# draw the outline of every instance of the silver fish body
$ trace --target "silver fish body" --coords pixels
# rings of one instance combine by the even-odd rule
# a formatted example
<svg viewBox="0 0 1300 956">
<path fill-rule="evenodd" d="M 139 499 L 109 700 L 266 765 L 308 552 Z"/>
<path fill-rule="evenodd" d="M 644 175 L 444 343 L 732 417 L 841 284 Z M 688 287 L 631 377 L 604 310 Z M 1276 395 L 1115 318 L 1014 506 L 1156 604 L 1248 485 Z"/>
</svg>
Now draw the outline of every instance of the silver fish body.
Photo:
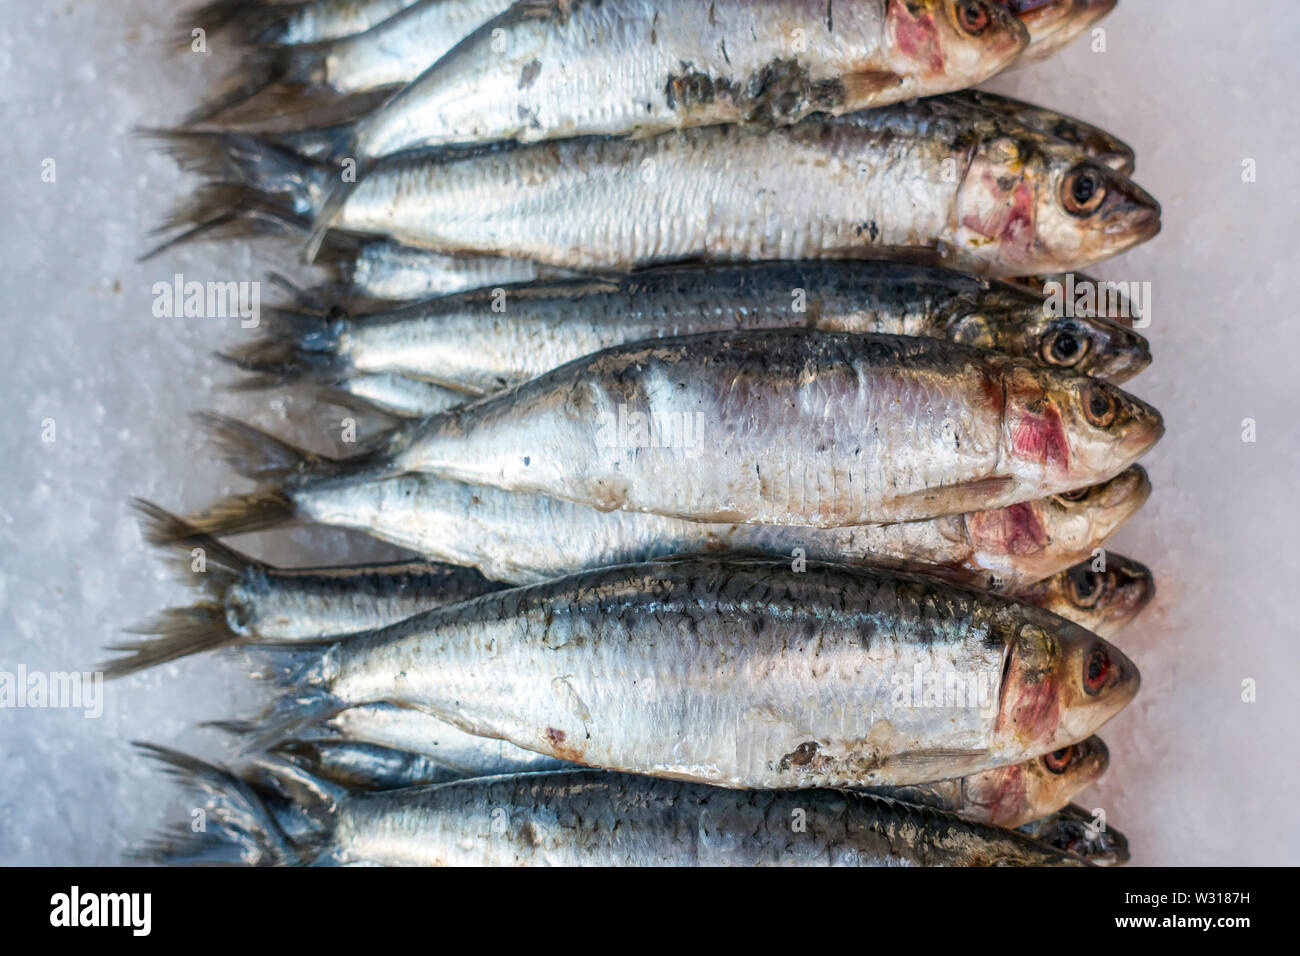
<svg viewBox="0 0 1300 956">
<path fill-rule="evenodd" d="M 565 271 L 523 260 L 494 257 L 454 257 L 386 240 L 370 240 L 362 243 L 352 251 L 340 252 L 323 263 L 333 270 L 342 290 L 350 296 L 385 301 L 416 301 L 478 289 L 554 278 Z"/>
<path fill-rule="evenodd" d="M 1131 699 L 1139 683 L 1134 665 L 1096 636 L 1041 610 L 928 579 L 833 565 L 809 565 L 801 572 L 777 561 L 689 559 L 604 569 L 497 593 L 415 616 L 395 626 L 318 649 L 264 650 L 286 691 L 255 740 L 266 741 L 319 715 L 380 701 L 420 708 L 461 729 L 576 763 L 735 787 L 858 786 L 900 784 L 965 775 L 1020 761 L 1085 738 Z"/>
<path fill-rule="evenodd" d="M 165 748 L 146 747 L 208 810 L 209 826 L 201 834 L 178 828 L 148 845 L 141 855 L 155 862 L 259 865 L 698 866 L 1081 866 L 1083 861 L 1016 832 L 970 823 L 953 814 L 847 791 L 726 791 L 684 782 L 585 770 L 492 777 L 368 794 L 330 783 L 289 761 L 262 760 L 252 781 L 238 779 L 225 770 Z M 307 794 L 306 810 L 278 795 L 284 789 Z"/>
<path fill-rule="evenodd" d="M 423 147 L 655 132 L 675 128 L 742 122 L 789 123 L 813 112 L 838 114 L 969 86 L 1004 68 L 1027 45 L 1028 34 L 1014 18 L 987 0 L 930 0 L 908 4 L 869 0 L 835 6 L 807 0 L 716 0 L 706 5 L 689 0 L 525 0 L 477 30 L 384 106 L 358 123 L 354 155 L 370 159 Z"/>
<path fill-rule="evenodd" d="M 1106 480 L 1130 466 L 1163 432 L 1158 412 L 1109 385 L 990 352 L 932 339 L 790 330 L 683 336 L 617 347 L 570 363 L 507 392 L 396 430 L 381 450 L 317 472 L 324 475 L 419 472 L 510 490 L 545 494 L 607 510 L 641 511 L 703 521 L 828 527 L 902 521 L 1000 507 Z"/>
<path fill-rule="evenodd" d="M 251 18 L 257 29 L 248 39 L 255 43 L 273 45 L 315 44 L 367 31 L 415 4 L 427 4 L 430 0 L 310 0 L 304 3 L 284 4 L 263 0 L 261 16 Z M 249 4 L 224 0 L 210 5 L 206 9 Z"/>
<path fill-rule="evenodd" d="M 396 375 L 430 382 L 477 397 L 522 383 L 581 356 L 629 342 L 714 331 L 795 328 L 935 337 L 998 350 L 1118 383 L 1136 374 L 1150 362 L 1149 346 L 1140 335 L 1102 319 L 1045 316 L 1043 300 L 1018 288 L 941 269 L 880 261 L 841 261 L 654 270 L 623 278 L 559 280 L 466 293 L 361 317 L 314 322 L 299 313 L 271 312 L 270 338 L 245 350 L 245 367 L 273 371 L 302 363 L 309 377 L 346 380 L 353 391 L 375 375 Z M 410 405 L 433 412 L 443 397 L 436 393 L 427 404 L 414 395 Z M 283 357 L 286 342 L 294 348 L 290 358 Z"/>
<path fill-rule="evenodd" d="M 299 518 L 360 530 L 433 559 L 476 568 L 491 580 L 525 585 L 592 568 L 688 553 L 728 551 L 912 569 L 946 576 L 958 582 L 1001 591 L 1020 590 L 1085 559 L 1137 510 L 1150 492 L 1144 471 L 1135 467 L 1078 502 L 1050 499 L 939 519 L 875 526 L 817 529 L 747 524 L 716 524 L 622 511 L 603 512 L 547 496 L 506 492 L 423 476 L 406 476 L 358 485 L 329 484 L 291 492 Z"/>
</svg>

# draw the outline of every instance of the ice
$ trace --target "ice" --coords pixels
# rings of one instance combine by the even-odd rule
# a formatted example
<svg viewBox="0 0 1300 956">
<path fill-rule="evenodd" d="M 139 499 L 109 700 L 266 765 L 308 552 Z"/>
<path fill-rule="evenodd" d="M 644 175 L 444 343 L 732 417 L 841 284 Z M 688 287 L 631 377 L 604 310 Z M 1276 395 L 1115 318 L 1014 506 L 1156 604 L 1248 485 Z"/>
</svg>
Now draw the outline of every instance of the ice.
<svg viewBox="0 0 1300 956">
<path fill-rule="evenodd" d="M 1161 588 L 1155 603 L 1119 641 L 1144 670 L 1138 700 L 1105 730 L 1113 769 L 1083 800 L 1131 837 L 1135 864 L 1291 863 L 1300 851 L 1291 805 L 1297 785 L 1297 565 L 1295 385 L 1300 334 L 1291 282 L 1300 272 L 1294 193 L 1300 142 L 1293 91 L 1300 87 L 1300 4 L 1258 0 L 1244 16 L 1212 0 L 1123 0 L 1105 28 L 1104 54 L 1082 41 L 1054 59 L 990 84 L 992 88 L 1077 114 L 1121 135 L 1138 149 L 1138 179 L 1164 203 L 1164 233 L 1155 241 L 1095 271 L 1107 278 L 1152 282 L 1154 366 L 1129 387 L 1164 411 L 1169 434 L 1147 460 L 1156 488 L 1148 507 L 1114 540 L 1113 549 L 1152 565 Z M 0 670 L 67 671 L 93 667 L 120 628 L 190 598 L 142 543 L 127 501 L 134 494 L 186 509 L 243 486 L 217 462 L 186 414 L 211 407 L 248 413 L 327 447 L 324 415 L 282 396 L 236 401 L 217 389 L 227 376 L 209 354 L 246 336 L 235 320 L 154 318 L 152 286 L 179 273 L 198 280 L 255 281 L 290 257 L 244 246 L 199 246 L 138 264 L 147 234 L 194 184 L 130 130 L 177 119 L 230 63 L 217 41 L 211 54 L 172 53 L 174 0 L 68 0 L 54 5 L 0 0 L 10 28 L 0 38 L 0 115 L 5 133 L 3 272 L 5 337 L 0 369 L 7 409 L 0 517 Z M 146 739 L 220 755 L 225 741 L 196 722 L 252 712 L 262 696 L 233 662 L 205 657 L 107 685 L 102 717 L 67 709 L 0 710 L 0 862 L 110 864 L 183 805 L 174 787 L 131 751 L 129 740 Z M 385 551 L 355 535 L 300 531 L 241 540 L 250 550 L 285 563 L 373 558 Z M 1244 680 L 1257 681 L 1258 702 L 1242 702 Z M 56 182 L 42 182 L 42 160 L 56 160 Z M 1246 418 L 1256 421 L 1257 442 L 1241 441 Z M 1241 181 L 1246 159 L 1255 160 L 1258 182 Z M 42 441 L 46 419 L 54 421 L 54 442 Z"/>
</svg>

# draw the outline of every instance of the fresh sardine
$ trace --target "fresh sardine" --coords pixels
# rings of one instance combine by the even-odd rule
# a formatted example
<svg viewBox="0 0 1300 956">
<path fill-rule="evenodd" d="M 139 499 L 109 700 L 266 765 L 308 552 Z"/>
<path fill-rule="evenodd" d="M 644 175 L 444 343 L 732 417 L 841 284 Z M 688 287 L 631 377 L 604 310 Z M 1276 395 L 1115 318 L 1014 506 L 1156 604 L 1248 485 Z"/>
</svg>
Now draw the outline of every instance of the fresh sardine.
<svg viewBox="0 0 1300 956">
<path fill-rule="evenodd" d="M 285 2 L 281 0 L 213 0 L 180 16 L 187 36 L 192 28 L 204 28 L 210 33 L 229 28 L 244 43 L 270 45 L 314 44 L 366 31 L 414 4 L 426 3 L 430 0 L 309 0 L 305 2 Z"/>
<path fill-rule="evenodd" d="M 1150 363 L 1149 344 L 1139 335 L 1103 319 L 1045 317 L 1042 299 L 1010 286 L 940 269 L 885 262 L 844 261 L 656 270 L 618 279 L 564 280 L 465 293 L 353 319 L 274 309 L 263 322 L 271 336 L 236 353 L 236 362 L 270 384 L 305 379 L 359 391 L 375 375 L 413 377 L 476 397 L 522 383 L 574 359 L 623 343 L 702 332 L 780 328 L 928 336 L 989 348 L 1119 383 L 1132 377 Z M 446 409 L 426 406 L 418 392 L 411 404 L 430 413 Z M 435 405 L 445 399 L 440 391 L 429 397 Z"/>
<path fill-rule="evenodd" d="M 344 155 L 365 164 L 380 157 L 424 147 L 641 133 L 726 123 L 786 124 L 815 112 L 837 115 L 974 85 L 1008 65 L 1027 45 L 1029 35 L 1016 19 L 990 0 L 863 0 L 839 5 L 799 0 L 563 0 L 525 0 L 479 28 L 377 111 L 361 120 Z"/>
<path fill-rule="evenodd" d="M 258 562 L 219 542 L 192 524 L 143 501 L 148 541 L 182 550 L 190 582 L 204 589 L 206 599 L 190 607 L 170 610 L 135 631 L 157 637 L 114 646 L 132 653 L 103 667 L 113 678 L 186 655 L 237 644 L 324 640 L 393 624 L 428 609 L 501 589 L 500 581 L 525 585 L 588 569 L 683 554 L 726 551 L 911 570 L 1014 595 L 1027 587 L 1031 604 L 1052 590 L 1035 583 L 1094 552 L 1147 498 L 1150 486 L 1143 469 L 1135 466 L 1109 482 L 1080 493 L 925 522 L 824 530 L 754 525 L 718 525 L 623 512 L 606 513 L 541 496 L 522 495 L 420 477 L 389 479 L 365 487 L 324 489 L 295 503 L 300 517 L 357 529 L 405 548 L 482 569 L 487 577 L 465 568 L 411 561 L 338 568 L 281 570 Z M 1047 608 L 1087 626 L 1095 613 L 1047 603 Z M 204 556 L 204 571 L 193 572 L 195 549 Z"/>
<path fill-rule="evenodd" d="M 815 119 L 765 132 L 737 126 L 708 127 L 637 139 L 582 138 L 553 144 L 395 157 L 363 176 L 327 219 L 340 230 L 379 235 L 443 253 L 506 256 L 582 271 L 619 270 L 698 259 L 726 262 L 783 259 L 920 257 L 972 272 L 1008 276 L 1077 270 L 1152 238 L 1160 229 L 1160 205 L 1132 182 L 1069 144 L 1038 134 L 970 103 L 930 99 L 827 120 Z M 335 189 L 337 173 L 273 143 L 243 133 L 161 133 L 187 167 L 235 181 L 212 206 L 189 211 L 172 222 L 239 217 L 241 208 L 277 198 L 298 216 L 318 218 Z"/>
<path fill-rule="evenodd" d="M 269 772 L 298 791 L 319 827 L 298 842 L 288 838 L 272 811 L 251 786 L 218 768 L 166 748 L 148 747 L 147 751 L 213 807 L 207 833 L 176 829 L 146 847 L 144 856 L 157 862 L 242 862 L 247 864 L 554 866 L 1078 866 L 1086 863 L 1017 832 L 966 822 L 954 814 L 857 793 L 823 790 L 793 792 L 720 790 L 691 783 L 585 770 L 477 779 L 371 794 L 333 785 L 292 764 L 269 765 Z"/>
<path fill-rule="evenodd" d="M 552 757 L 601 767 L 735 787 L 791 787 L 898 785 L 966 775 L 1025 760 L 1087 738 L 1137 693 L 1138 671 L 1117 649 L 1070 622 L 1036 608 L 926 578 L 845 566 L 808 564 L 801 572 L 783 561 L 685 558 L 599 570 L 499 592 L 417 615 L 389 628 L 322 647 L 259 649 L 266 670 L 285 690 L 251 742 L 270 742 L 350 706 L 383 701 L 422 709 L 472 734 L 498 738 Z"/>
</svg>

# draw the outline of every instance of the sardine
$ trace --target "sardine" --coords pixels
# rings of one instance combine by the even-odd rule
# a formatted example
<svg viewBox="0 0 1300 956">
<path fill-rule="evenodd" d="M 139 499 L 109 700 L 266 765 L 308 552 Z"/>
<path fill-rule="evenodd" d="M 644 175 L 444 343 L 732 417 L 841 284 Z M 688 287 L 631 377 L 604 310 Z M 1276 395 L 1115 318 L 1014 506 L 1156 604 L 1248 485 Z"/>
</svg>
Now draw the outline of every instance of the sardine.
<svg viewBox="0 0 1300 956">
<path fill-rule="evenodd" d="M 1028 587 L 1030 604 L 1051 590 L 1035 582 L 1087 557 L 1146 501 L 1150 487 L 1144 470 L 1135 466 L 1109 482 L 1079 493 L 927 522 L 822 530 L 753 525 L 718 525 L 623 512 L 606 513 L 544 497 L 501 492 L 427 478 L 399 478 L 351 489 L 329 489 L 296 502 L 299 516 L 354 528 L 408 549 L 482 569 L 487 577 L 463 567 L 407 561 L 351 567 L 282 570 L 254 560 L 152 504 L 138 503 L 146 518 L 145 538 L 156 544 L 181 548 L 188 579 L 206 592 L 198 605 L 169 610 L 134 632 L 157 636 L 111 647 L 131 654 L 102 666 L 107 676 L 116 677 L 183 656 L 232 645 L 333 639 L 395 623 L 426 610 L 500 589 L 501 583 L 530 584 L 588 569 L 684 554 L 722 551 L 869 565 L 931 574 L 955 582 L 1011 594 Z M 1093 613 L 1048 603 L 1047 608 L 1087 626 Z M 192 571 L 195 548 L 204 556 L 204 571 Z"/>
<path fill-rule="evenodd" d="M 1160 229 L 1160 206 L 1144 190 L 1075 147 L 1031 131 L 970 103 L 930 99 L 829 119 L 814 119 L 764 132 L 741 126 L 708 127 L 637 139 L 584 138 L 549 144 L 402 156 L 379 163 L 325 218 L 340 230 L 379 235 L 444 253 L 506 256 L 579 271 L 622 270 L 690 260 L 733 261 L 836 258 L 919 258 L 982 274 L 1010 276 L 1077 269 L 1120 253 L 1154 236 Z M 222 205 L 200 211 L 209 218 L 239 217 L 241 206 L 277 197 L 293 212 L 318 221 L 335 194 L 336 172 L 264 139 L 241 133 L 159 133 L 187 168 L 239 181 L 221 194 Z M 198 217 L 192 209 L 177 224 Z"/>
<path fill-rule="evenodd" d="M 268 763 L 267 771 L 298 791 L 319 828 L 303 841 L 290 840 L 254 788 L 219 768 L 163 747 L 146 747 L 147 752 L 213 807 L 207 833 L 178 827 L 144 848 L 144 856 L 157 862 L 207 862 L 214 859 L 260 865 L 769 866 L 973 866 L 996 865 L 1079 866 L 1086 863 L 1016 832 L 968 822 L 953 814 L 858 793 L 824 790 L 794 792 L 721 790 L 686 782 L 585 770 L 486 778 L 369 794 L 331 784 L 290 763 Z"/>
<path fill-rule="evenodd" d="M 1107 866 L 1126 864 L 1130 858 L 1128 837 L 1079 805 L 1071 804 L 1051 816 L 1020 826 L 1019 831 L 1061 851 L 1075 855 L 1094 865 Z"/>
<path fill-rule="evenodd" d="M 609 0 L 525 0 L 479 28 L 374 113 L 360 120 L 343 156 L 355 157 L 362 166 L 380 157 L 426 147 L 658 132 L 671 129 L 729 123 L 786 124 L 813 113 L 841 114 L 974 85 L 1008 65 L 1029 43 L 1026 28 L 991 0 L 918 0 L 909 3 L 863 0 L 838 6 L 795 0 Z"/>
<path fill-rule="evenodd" d="M 539 585 L 510 589 L 416 615 L 394 626 L 322 647 L 266 647 L 255 652 L 285 693 L 265 716 L 250 744 L 269 743 L 352 705 L 382 701 L 418 707 L 472 734 L 503 739 L 526 749 L 588 765 L 735 787 L 791 787 L 898 785 L 972 774 L 1047 753 L 1089 736 L 1137 693 L 1138 671 L 1117 649 L 1072 623 L 1034 607 L 927 578 L 838 565 L 809 564 L 800 572 L 784 561 L 684 558 L 584 572 Z"/>
<path fill-rule="evenodd" d="M 621 346 L 573 362 L 515 388 L 438 416 L 402 424 L 352 459 L 311 459 L 253 428 L 227 428 L 232 464 L 251 477 L 310 487 L 319 482 L 367 480 L 416 471 L 507 490 L 544 494 L 607 510 L 641 511 L 702 521 L 827 527 L 912 520 L 1001 507 L 1107 480 L 1134 463 L 1164 432 L 1158 412 L 1107 383 L 987 351 L 933 339 L 792 330 L 689 335 Z"/>
<path fill-rule="evenodd" d="M 980 90 L 967 90 L 946 95 L 952 101 L 968 102 L 1007 118 L 1042 135 L 1053 137 L 1076 147 L 1098 162 L 1126 176 L 1132 177 L 1136 167 L 1136 153 L 1130 146 L 1106 131 L 1076 118 L 1016 99 Z"/>
<path fill-rule="evenodd" d="M 1058 574 L 1022 588 L 1016 592 L 1016 599 L 1051 611 L 1071 620 L 1104 637 L 1110 638 L 1133 620 L 1153 600 L 1156 589 L 1153 575 L 1145 565 L 1108 551 L 1104 557 L 1104 570 L 1100 558 L 1089 558 Z"/>
<path fill-rule="evenodd" d="M 711 269 L 664 269 L 608 280 L 573 279 L 465 293 L 353 319 L 279 309 L 265 317 L 270 337 L 237 351 L 234 361 L 270 384 L 305 379 L 358 391 L 371 375 L 397 375 L 426 381 L 473 396 L 487 395 L 521 383 L 579 357 L 624 343 L 702 332 L 775 328 L 796 328 L 936 337 L 997 350 L 1118 383 L 1138 374 L 1150 361 L 1149 345 L 1140 335 L 1102 319 L 1045 317 L 1043 300 L 1013 287 L 940 269 L 879 261 L 749 265 Z M 412 403 L 429 414 L 446 409 Z"/>
<path fill-rule="evenodd" d="M 1097 781 L 1107 770 L 1109 759 L 1108 750 L 1100 738 L 1093 736 L 1084 741 L 1028 761 L 953 780 L 891 788 L 875 788 L 867 792 L 906 802 L 933 807 L 954 813 L 970 821 L 1014 828 L 1062 810 L 1076 793 Z M 399 783 L 403 778 L 395 773 L 392 779 Z"/>
</svg>

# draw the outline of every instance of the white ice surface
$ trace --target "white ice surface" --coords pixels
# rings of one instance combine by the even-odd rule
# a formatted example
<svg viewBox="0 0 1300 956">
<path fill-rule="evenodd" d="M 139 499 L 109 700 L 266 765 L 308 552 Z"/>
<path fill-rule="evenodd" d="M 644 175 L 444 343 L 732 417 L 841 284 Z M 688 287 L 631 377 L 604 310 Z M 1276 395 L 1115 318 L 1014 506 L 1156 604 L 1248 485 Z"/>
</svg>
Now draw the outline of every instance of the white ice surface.
<svg viewBox="0 0 1300 956">
<path fill-rule="evenodd" d="M 1154 283 L 1153 367 L 1128 387 L 1163 411 L 1169 434 L 1147 459 L 1156 493 L 1112 547 L 1153 566 L 1161 590 L 1155 603 L 1118 641 L 1143 669 L 1139 699 L 1103 731 L 1113 754 L 1109 776 L 1083 797 L 1131 837 L 1135 864 L 1294 863 L 1300 846 L 1293 807 L 1298 781 L 1295 735 L 1300 708 L 1296 493 L 1300 322 L 1295 314 L 1300 242 L 1295 198 L 1300 139 L 1294 95 L 1300 87 L 1300 5 L 1290 0 L 1124 0 L 1105 26 L 1106 53 L 1080 42 L 1052 60 L 989 86 L 1079 115 L 1119 134 L 1138 149 L 1138 180 L 1164 203 L 1164 232 L 1157 240 L 1095 271 L 1105 277 Z M 126 500 L 137 494 L 176 508 L 193 508 L 242 485 L 217 462 L 186 416 L 211 407 L 247 412 L 288 431 L 316 418 L 280 397 L 236 401 L 216 388 L 226 376 L 209 354 L 244 335 L 232 320 L 165 320 L 151 315 L 152 285 L 182 271 L 189 279 L 256 280 L 273 264 L 265 248 L 198 246 L 137 264 L 149 231 L 193 183 L 131 133 L 133 127 L 175 121 L 225 69 L 221 52 L 170 54 L 175 0 L 0 0 L 0 128 L 3 132 L 0 382 L 4 404 L 0 490 L 0 670 L 68 671 L 90 668 L 120 628 L 188 598 L 142 541 Z M 141 738 L 220 754 L 225 742 L 195 723 L 252 712 L 261 696 L 230 663 L 204 657 L 105 686 L 104 713 L 94 720 L 70 710 L 0 710 L 0 864 L 112 863 L 181 805 L 173 786 L 132 753 L 128 741 Z M 362 538 L 316 530 L 244 539 L 248 549 L 285 563 L 371 559 L 385 552 Z M 1258 442 L 1240 440 L 1244 418 L 1257 421 Z M 1258 703 L 1241 701 L 1244 679 L 1258 682 Z M 1258 182 L 1242 183 L 1242 161 L 1256 160 Z M 57 182 L 41 182 L 45 158 L 56 160 Z M 55 421 L 55 442 L 41 441 L 44 420 Z"/>
</svg>

